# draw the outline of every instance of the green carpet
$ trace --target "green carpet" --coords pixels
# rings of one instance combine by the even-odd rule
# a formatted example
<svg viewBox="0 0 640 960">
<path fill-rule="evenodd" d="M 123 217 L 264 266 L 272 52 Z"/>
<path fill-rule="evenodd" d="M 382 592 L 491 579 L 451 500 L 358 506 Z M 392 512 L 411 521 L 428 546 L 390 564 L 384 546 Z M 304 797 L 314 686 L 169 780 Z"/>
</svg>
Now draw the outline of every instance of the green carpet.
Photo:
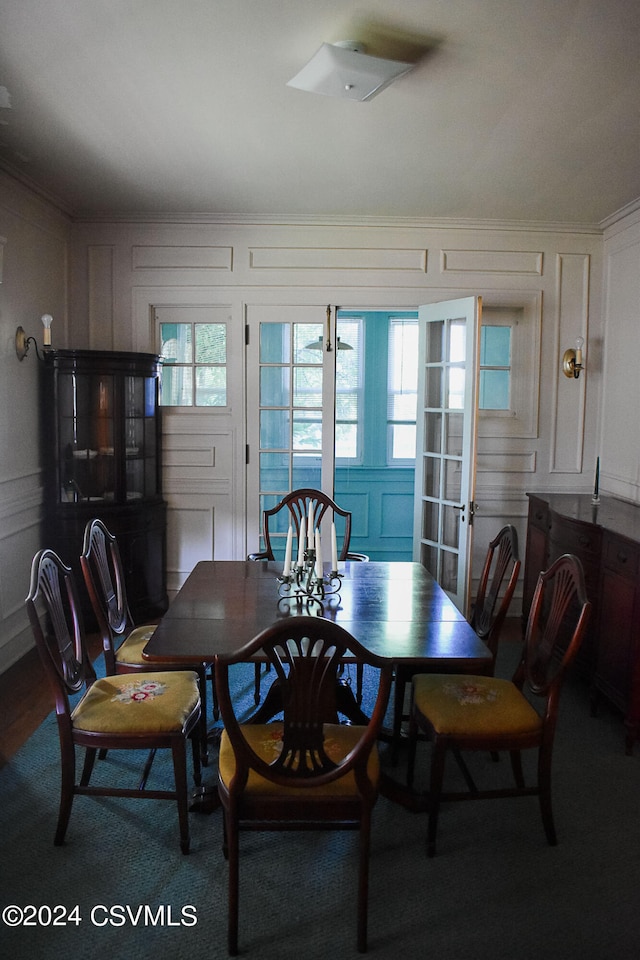
<svg viewBox="0 0 640 960">
<path fill-rule="evenodd" d="M 554 770 L 554 808 L 560 845 L 552 849 L 546 844 L 535 798 L 445 805 L 441 815 L 437 857 L 428 861 L 424 854 L 425 819 L 380 799 L 374 814 L 370 887 L 369 954 L 382 960 L 494 960 L 501 957 L 516 960 L 632 960 L 640 950 L 640 744 L 632 758 L 624 755 L 621 719 L 603 708 L 596 719 L 589 715 L 587 690 L 579 681 L 567 683 L 561 709 Z M 59 751 L 55 720 L 51 715 L 12 761 L 0 773 L 0 799 L 3 829 L 0 845 L 0 906 L 42 907 L 32 926 L 10 927 L 11 911 L 0 919 L 0 956 L 10 958 L 171 958 L 226 958 L 226 864 L 221 854 L 221 815 L 192 815 L 192 849 L 186 858 L 180 853 L 175 805 L 163 802 L 76 797 L 65 847 L 53 847 L 59 788 Z M 355 955 L 356 834 L 348 833 L 244 834 L 241 839 L 240 953 L 261 960 L 314 960 Z M 143 759 L 139 755 L 111 753 L 95 773 L 135 777 Z M 480 755 L 473 762 L 480 775 L 509 777 L 509 764 Z M 157 755 L 152 774 L 154 784 L 170 778 L 170 763 Z M 424 785 L 429 747 L 420 744 L 419 775 Z M 457 778 L 455 763 L 448 766 L 449 783 Z M 394 775 L 405 777 L 402 760 Z"/>
</svg>

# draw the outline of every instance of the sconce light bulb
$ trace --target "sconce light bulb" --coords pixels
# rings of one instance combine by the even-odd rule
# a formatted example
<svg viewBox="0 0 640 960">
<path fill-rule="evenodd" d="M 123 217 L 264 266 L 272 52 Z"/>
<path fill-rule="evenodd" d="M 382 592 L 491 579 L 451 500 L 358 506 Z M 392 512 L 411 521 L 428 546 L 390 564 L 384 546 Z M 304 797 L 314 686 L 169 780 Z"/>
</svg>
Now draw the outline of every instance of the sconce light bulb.
<svg viewBox="0 0 640 960">
<path fill-rule="evenodd" d="M 51 324 L 54 318 L 49 314 L 44 314 L 41 318 L 42 323 L 44 328 L 44 337 L 43 342 L 44 346 L 51 346 Z"/>
<path fill-rule="evenodd" d="M 580 351 L 583 347 L 584 343 L 584 338 L 580 336 L 579 335 L 576 339 L 576 349 Z"/>
</svg>

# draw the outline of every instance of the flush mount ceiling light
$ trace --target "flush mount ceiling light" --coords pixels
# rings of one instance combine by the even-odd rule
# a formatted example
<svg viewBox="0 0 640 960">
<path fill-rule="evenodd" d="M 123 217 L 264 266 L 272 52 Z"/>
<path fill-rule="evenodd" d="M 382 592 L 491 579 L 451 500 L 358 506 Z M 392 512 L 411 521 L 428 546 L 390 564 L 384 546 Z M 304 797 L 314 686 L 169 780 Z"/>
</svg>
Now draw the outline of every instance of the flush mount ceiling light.
<svg viewBox="0 0 640 960">
<path fill-rule="evenodd" d="M 324 43 L 311 60 L 287 85 L 306 91 L 334 97 L 363 101 L 370 100 L 393 81 L 411 70 L 414 64 L 385 59 L 367 55 L 363 45 L 353 41 L 341 41 L 334 44 Z"/>
</svg>

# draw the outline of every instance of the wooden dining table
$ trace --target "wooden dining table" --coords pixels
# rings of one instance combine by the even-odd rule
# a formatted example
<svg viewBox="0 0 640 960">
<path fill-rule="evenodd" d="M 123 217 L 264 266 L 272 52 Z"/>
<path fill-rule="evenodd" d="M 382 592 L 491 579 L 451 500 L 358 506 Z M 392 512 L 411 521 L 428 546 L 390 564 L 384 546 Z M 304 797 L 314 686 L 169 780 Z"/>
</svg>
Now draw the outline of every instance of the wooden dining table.
<svg viewBox="0 0 640 960">
<path fill-rule="evenodd" d="M 491 663 L 491 653 L 436 581 L 421 564 L 413 562 L 347 562 L 342 565 L 339 592 L 319 601 L 280 596 L 282 564 L 274 561 L 213 561 L 199 561 L 183 584 L 145 648 L 144 657 L 151 662 L 155 660 L 201 663 L 213 661 L 216 654 L 235 651 L 277 620 L 294 615 L 320 616 L 337 622 L 373 652 L 405 668 L 443 672 L 484 672 Z"/>
<path fill-rule="evenodd" d="M 292 596 L 281 580 L 283 564 L 275 561 L 205 561 L 200 561 L 187 578 L 147 644 L 143 656 L 149 661 L 212 662 L 217 654 L 235 651 L 277 620 L 294 615 L 320 616 L 337 622 L 373 652 L 392 661 L 397 685 L 392 732 L 388 736 L 397 752 L 402 716 L 404 683 L 416 672 L 463 673 L 486 673 L 492 665 L 491 653 L 437 582 L 421 564 L 414 562 L 346 562 L 341 565 L 341 577 L 332 584 L 338 591 L 321 600 Z M 343 685 L 340 710 L 353 722 L 367 722 L 349 686 Z M 386 778 L 384 793 L 411 809 L 415 802 L 408 791 Z M 269 692 L 260 708 L 260 719 L 267 720 L 278 708 L 271 708 Z M 329 576 L 329 565 L 325 564 L 325 577 Z"/>
</svg>

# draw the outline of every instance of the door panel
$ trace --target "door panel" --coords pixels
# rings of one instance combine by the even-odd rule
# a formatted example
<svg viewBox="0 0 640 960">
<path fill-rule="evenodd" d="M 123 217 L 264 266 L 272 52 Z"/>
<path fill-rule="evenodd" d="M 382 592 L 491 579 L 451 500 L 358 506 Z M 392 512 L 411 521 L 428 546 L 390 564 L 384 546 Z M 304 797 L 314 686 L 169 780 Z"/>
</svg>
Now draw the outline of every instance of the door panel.
<svg viewBox="0 0 640 960">
<path fill-rule="evenodd" d="M 263 511 L 275 505 L 290 490 L 302 487 L 312 487 L 333 495 L 334 404 L 332 400 L 335 390 L 335 351 L 327 349 L 327 341 L 332 342 L 334 325 L 328 308 L 316 306 L 292 307 L 251 306 L 247 308 L 247 435 L 249 456 L 247 471 L 247 553 L 263 549 L 261 538 L 261 520 Z M 272 544 L 277 557 L 284 552 L 288 523 L 283 517 L 283 528 L 277 531 Z"/>
<path fill-rule="evenodd" d="M 481 300 L 473 297 L 423 306 L 419 311 L 420 326 L 416 487 L 414 529 L 414 558 L 427 567 L 463 613 L 468 613 L 475 479 L 477 378 Z"/>
</svg>

